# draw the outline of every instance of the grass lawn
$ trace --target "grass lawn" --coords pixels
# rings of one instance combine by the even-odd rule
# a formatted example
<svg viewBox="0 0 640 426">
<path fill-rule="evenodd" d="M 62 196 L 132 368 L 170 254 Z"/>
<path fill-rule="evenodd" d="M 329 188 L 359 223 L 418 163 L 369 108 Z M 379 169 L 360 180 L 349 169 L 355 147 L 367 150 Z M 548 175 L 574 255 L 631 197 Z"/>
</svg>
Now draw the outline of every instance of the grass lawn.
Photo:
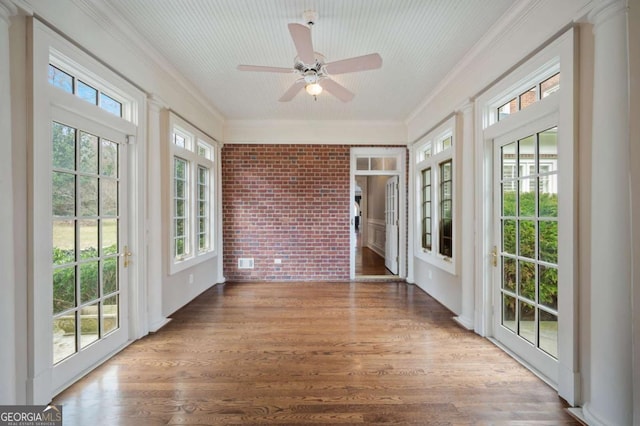
<svg viewBox="0 0 640 426">
<path fill-rule="evenodd" d="M 76 225 L 76 221 L 79 235 L 79 249 L 81 250 L 92 247 L 97 249 L 98 245 L 98 220 L 81 220 L 75 221 L 53 221 L 53 247 L 59 248 L 65 250 L 70 250 L 75 247 Z M 102 237 L 102 247 L 108 247 L 117 244 L 117 219 L 101 219 Z"/>
</svg>

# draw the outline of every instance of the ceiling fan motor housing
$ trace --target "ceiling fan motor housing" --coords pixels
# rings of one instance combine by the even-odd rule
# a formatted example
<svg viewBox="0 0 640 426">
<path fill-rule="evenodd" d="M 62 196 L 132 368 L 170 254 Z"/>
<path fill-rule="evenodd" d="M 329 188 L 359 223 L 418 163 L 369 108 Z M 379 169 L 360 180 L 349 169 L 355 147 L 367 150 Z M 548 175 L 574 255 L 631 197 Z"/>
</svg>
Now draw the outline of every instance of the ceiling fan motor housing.
<svg viewBox="0 0 640 426">
<path fill-rule="evenodd" d="M 304 21 L 308 26 L 312 26 L 316 23 L 318 16 L 318 15 L 317 11 L 312 10 L 308 10 L 303 13 L 303 17 Z"/>
</svg>

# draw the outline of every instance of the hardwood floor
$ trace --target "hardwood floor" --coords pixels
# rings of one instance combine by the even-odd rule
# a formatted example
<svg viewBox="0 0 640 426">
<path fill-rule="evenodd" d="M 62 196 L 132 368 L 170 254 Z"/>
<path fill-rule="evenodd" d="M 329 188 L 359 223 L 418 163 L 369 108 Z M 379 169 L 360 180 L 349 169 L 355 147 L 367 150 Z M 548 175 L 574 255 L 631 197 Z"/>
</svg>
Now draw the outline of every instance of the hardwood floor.
<svg viewBox="0 0 640 426">
<path fill-rule="evenodd" d="M 348 283 L 257 283 L 227 284 L 211 288 L 173 316 L 173 321 L 157 333 L 137 341 L 54 399 L 54 403 L 63 405 L 64 425 L 99 425 L 336 424 L 502 425 L 534 424 L 557 425 L 579 424 L 568 415 L 557 393 L 485 339 L 461 328 L 451 319 L 452 313 L 414 286 L 399 282 Z"/>
<path fill-rule="evenodd" d="M 392 277 L 395 275 L 385 267 L 385 259 L 374 251 L 362 244 L 361 232 L 356 232 L 355 261 L 355 272 L 356 276 L 380 276 L 380 275 Z"/>
</svg>

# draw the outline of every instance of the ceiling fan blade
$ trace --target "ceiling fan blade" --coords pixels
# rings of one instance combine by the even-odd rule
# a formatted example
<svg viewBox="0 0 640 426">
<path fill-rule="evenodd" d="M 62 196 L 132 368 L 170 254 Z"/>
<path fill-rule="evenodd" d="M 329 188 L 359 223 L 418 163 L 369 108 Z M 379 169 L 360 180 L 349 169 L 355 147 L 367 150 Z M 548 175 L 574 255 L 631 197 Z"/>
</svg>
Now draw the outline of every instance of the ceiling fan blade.
<svg viewBox="0 0 640 426">
<path fill-rule="evenodd" d="M 282 96 L 279 100 L 281 102 L 287 102 L 292 100 L 305 85 L 305 84 L 304 80 L 300 80 L 295 82 Z"/>
<path fill-rule="evenodd" d="M 360 56 L 333 62 L 326 64 L 325 67 L 328 73 L 334 75 L 367 70 L 377 69 L 382 66 L 382 59 L 378 53 L 374 53 L 368 55 Z"/>
<path fill-rule="evenodd" d="M 315 61 L 315 56 L 312 43 L 310 28 L 304 25 L 295 23 L 290 23 L 288 26 L 291 36 L 295 45 L 298 56 L 305 64 L 313 64 Z"/>
<path fill-rule="evenodd" d="M 348 102 L 352 100 L 355 95 L 347 89 L 333 80 L 326 78 L 319 81 L 320 86 L 327 91 L 335 96 L 343 102 Z"/>
<path fill-rule="evenodd" d="M 237 69 L 241 71 L 250 71 L 263 72 L 286 73 L 291 73 L 294 71 L 290 68 L 272 67 L 266 66 L 244 65 L 238 65 Z"/>
</svg>

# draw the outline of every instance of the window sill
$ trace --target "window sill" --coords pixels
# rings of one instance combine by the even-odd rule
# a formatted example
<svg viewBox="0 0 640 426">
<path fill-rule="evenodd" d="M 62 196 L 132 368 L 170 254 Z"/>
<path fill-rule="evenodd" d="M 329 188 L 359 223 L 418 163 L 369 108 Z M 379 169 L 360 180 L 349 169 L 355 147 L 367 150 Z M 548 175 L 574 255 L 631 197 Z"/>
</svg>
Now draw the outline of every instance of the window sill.
<svg viewBox="0 0 640 426">
<path fill-rule="evenodd" d="M 415 257 L 425 262 L 451 274 L 452 275 L 456 276 L 456 264 L 453 258 L 447 257 L 440 255 L 436 254 L 432 251 L 427 251 L 421 248 L 416 251 Z"/>
<path fill-rule="evenodd" d="M 212 251 L 205 252 L 193 257 L 188 257 L 183 260 L 177 261 L 173 259 L 170 259 L 169 268 L 169 275 L 173 275 L 180 272 L 185 270 L 196 266 L 199 264 L 214 258 L 217 254 L 215 250 L 210 250 Z"/>
</svg>

